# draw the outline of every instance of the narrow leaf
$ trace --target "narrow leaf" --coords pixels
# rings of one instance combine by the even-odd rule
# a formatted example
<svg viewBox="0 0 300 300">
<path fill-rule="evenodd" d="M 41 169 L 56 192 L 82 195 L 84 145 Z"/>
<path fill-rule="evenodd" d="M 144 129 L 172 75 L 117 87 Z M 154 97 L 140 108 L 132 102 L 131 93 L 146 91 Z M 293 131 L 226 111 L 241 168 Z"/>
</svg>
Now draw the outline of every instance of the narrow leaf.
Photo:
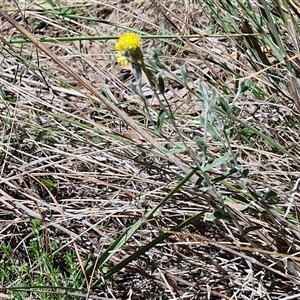
<svg viewBox="0 0 300 300">
<path fill-rule="evenodd" d="M 162 129 L 165 119 L 166 114 L 165 111 L 161 110 L 159 113 L 158 117 L 157 126 L 157 130 L 160 135 L 161 135 Z"/>
<path fill-rule="evenodd" d="M 223 164 L 226 164 L 231 155 L 228 151 L 227 153 L 225 153 L 222 157 L 214 159 L 211 163 L 207 163 L 204 168 L 204 172 L 209 170 L 215 167 L 219 166 Z"/>
</svg>

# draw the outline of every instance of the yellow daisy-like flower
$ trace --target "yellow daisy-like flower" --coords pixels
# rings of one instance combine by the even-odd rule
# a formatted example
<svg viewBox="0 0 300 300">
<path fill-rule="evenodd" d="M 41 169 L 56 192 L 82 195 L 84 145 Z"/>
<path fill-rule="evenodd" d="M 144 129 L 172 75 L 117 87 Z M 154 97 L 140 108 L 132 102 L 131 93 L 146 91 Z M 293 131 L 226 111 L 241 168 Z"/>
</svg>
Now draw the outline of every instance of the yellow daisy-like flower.
<svg viewBox="0 0 300 300">
<path fill-rule="evenodd" d="M 128 60 L 125 54 L 125 52 L 117 52 L 116 57 L 117 62 L 122 66 L 126 66 L 128 64 Z"/>
<path fill-rule="evenodd" d="M 116 51 L 121 51 L 134 50 L 140 47 L 141 43 L 140 37 L 137 34 L 133 33 L 125 33 L 120 36 L 118 41 L 115 46 Z"/>
<path fill-rule="evenodd" d="M 119 39 L 115 45 L 115 50 L 117 51 L 116 58 L 117 61 L 120 65 L 125 66 L 128 64 L 128 57 L 130 57 L 137 61 L 143 59 L 143 55 L 140 48 L 141 44 L 141 41 L 140 36 L 134 33 L 123 33 L 119 38 Z"/>
</svg>

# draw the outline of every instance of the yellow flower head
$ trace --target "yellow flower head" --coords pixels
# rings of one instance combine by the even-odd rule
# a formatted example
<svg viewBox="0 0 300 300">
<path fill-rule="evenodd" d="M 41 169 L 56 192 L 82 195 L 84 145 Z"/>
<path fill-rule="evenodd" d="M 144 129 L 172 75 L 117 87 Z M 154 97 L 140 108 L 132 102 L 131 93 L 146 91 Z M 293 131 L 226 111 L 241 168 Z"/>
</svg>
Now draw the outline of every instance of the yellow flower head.
<svg viewBox="0 0 300 300">
<path fill-rule="evenodd" d="M 119 39 L 115 45 L 115 49 L 117 52 L 116 57 L 117 61 L 120 65 L 125 66 L 128 64 L 128 57 L 132 58 L 136 61 L 141 60 L 143 59 L 143 55 L 140 48 L 141 44 L 141 41 L 140 36 L 134 33 L 123 33 L 119 38 Z"/>
<path fill-rule="evenodd" d="M 134 50 L 140 47 L 141 43 L 140 41 L 140 37 L 137 34 L 133 33 L 125 33 L 120 36 L 118 41 L 115 46 L 115 50 L 117 51 L 121 51 Z"/>
</svg>

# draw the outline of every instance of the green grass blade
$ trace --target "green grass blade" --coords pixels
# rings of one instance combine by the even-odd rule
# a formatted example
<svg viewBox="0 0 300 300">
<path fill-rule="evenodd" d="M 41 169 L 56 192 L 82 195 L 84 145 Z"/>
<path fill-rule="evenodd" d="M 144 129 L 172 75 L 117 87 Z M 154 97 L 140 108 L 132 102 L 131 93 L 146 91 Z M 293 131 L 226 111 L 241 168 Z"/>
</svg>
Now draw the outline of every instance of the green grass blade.
<svg viewBox="0 0 300 300">
<path fill-rule="evenodd" d="M 159 243 L 163 242 L 165 240 L 170 236 L 175 233 L 178 232 L 185 227 L 190 224 L 202 217 L 203 215 L 206 211 L 202 211 L 202 212 L 195 215 L 183 221 L 179 224 L 173 227 L 173 228 L 162 234 L 157 238 L 152 241 L 145 246 L 136 251 L 135 253 L 130 256 L 114 267 L 104 275 L 104 278 L 109 278 L 131 262 L 137 259 L 148 251 L 154 247 Z"/>
<path fill-rule="evenodd" d="M 197 169 L 194 169 L 175 186 L 156 206 L 146 213 L 144 217 L 140 219 L 132 226 L 128 229 L 107 248 L 100 256 L 95 263 L 89 266 L 85 271 L 87 276 L 91 276 L 94 270 L 101 269 L 108 260 L 113 256 L 115 252 L 122 248 L 135 233 L 146 221 L 153 217 L 156 211 L 164 205 L 175 193 L 179 191 L 182 186 L 197 172 Z"/>
</svg>

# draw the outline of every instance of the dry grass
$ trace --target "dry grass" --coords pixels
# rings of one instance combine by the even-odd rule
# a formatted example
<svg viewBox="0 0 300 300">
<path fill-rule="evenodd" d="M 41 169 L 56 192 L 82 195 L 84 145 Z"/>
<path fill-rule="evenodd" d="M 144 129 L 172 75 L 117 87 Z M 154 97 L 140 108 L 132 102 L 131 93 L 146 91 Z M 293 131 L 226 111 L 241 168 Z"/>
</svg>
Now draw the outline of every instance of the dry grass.
<svg viewBox="0 0 300 300">
<path fill-rule="evenodd" d="M 2 16 L 1 21 L 1 69 L 0 86 L 5 95 L 0 102 L 1 113 L 0 242 L 12 246 L 20 261 L 26 261 L 32 219 L 40 219 L 47 248 L 53 239 L 61 244 L 56 254 L 74 249 L 79 267 L 85 270 L 84 262 L 92 252 L 92 264 L 119 236 L 160 202 L 194 167 L 200 170 L 162 206 L 104 265 L 109 270 L 164 233 L 173 233 L 108 278 L 104 269 L 94 271 L 87 280 L 86 289 L 78 298 L 97 299 L 295 299 L 300 281 L 298 204 L 299 166 L 299 129 L 297 105 L 297 83 L 280 64 L 272 72 L 254 73 L 266 66 L 256 62 L 245 41 L 233 36 L 240 33 L 239 29 L 230 36 L 218 22 L 212 23 L 213 16 L 208 7 L 210 2 L 190 1 L 111 1 L 56 1 L 56 10 L 68 6 L 71 10 L 62 15 L 44 10 L 51 7 L 42 1 L 35 2 L 7 1 L 2 8 L 35 38 L 54 38 L 44 43 L 57 61 L 32 43 L 11 42 L 24 36 Z M 175 117 L 176 127 L 168 118 L 164 121 L 160 136 L 153 125 L 158 123 L 161 106 L 150 87 L 147 78 L 143 76 L 143 92 L 147 97 L 147 108 L 130 83 L 133 79 L 131 69 L 117 66 L 114 59 L 114 39 L 127 28 L 150 35 L 174 35 L 178 38 L 143 38 L 143 52 L 150 62 L 153 48 L 160 49 L 159 60 L 171 73 L 165 72 L 165 101 Z M 55 41 L 55 37 L 102 36 L 108 39 L 73 41 Z M 204 214 L 179 232 L 172 232 L 174 226 L 200 212 Z M 250 88 L 237 95 L 239 79 L 251 76 Z M 3 294 L 7 295 L 12 282 L 3 282 Z M 172 74 L 188 80 L 186 86 L 172 78 Z M 57 64 L 58 60 L 68 66 L 76 75 Z M 199 171 L 212 162 L 216 164 L 205 172 Z M 97 286 L 92 287 L 98 278 L 103 278 Z M 152 71 L 159 71 L 157 66 L 152 65 Z M 183 64 L 188 71 L 187 76 L 182 69 Z M 272 64 L 277 61 L 270 53 Z M 189 34 L 199 37 L 183 38 Z M 204 152 L 202 141 L 208 147 Z M 85 15 L 92 19 L 79 19 Z M 231 111 L 226 112 L 226 102 Z"/>
</svg>

